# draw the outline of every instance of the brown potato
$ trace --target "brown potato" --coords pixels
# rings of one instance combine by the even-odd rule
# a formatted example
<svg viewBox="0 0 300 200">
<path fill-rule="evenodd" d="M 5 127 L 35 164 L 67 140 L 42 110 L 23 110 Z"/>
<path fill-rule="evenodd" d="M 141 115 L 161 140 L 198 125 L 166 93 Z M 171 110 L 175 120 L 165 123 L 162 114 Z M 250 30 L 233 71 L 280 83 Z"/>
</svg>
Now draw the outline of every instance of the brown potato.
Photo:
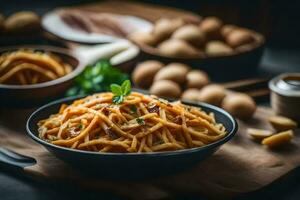
<svg viewBox="0 0 300 200">
<path fill-rule="evenodd" d="M 198 70 L 192 70 L 187 74 L 186 78 L 187 82 L 186 84 L 188 88 L 196 88 L 200 89 L 205 86 L 209 84 L 210 81 L 208 75 L 204 71 Z"/>
<path fill-rule="evenodd" d="M 33 12 L 29 11 L 23 11 L 21 12 L 17 12 L 13 14 L 6 19 L 4 23 L 5 31 L 11 33 L 32 33 L 40 28 L 40 19 L 38 15 Z"/>
<path fill-rule="evenodd" d="M 206 44 L 205 53 L 206 53 L 211 56 L 230 55 L 233 51 L 233 49 L 229 46 L 223 42 L 221 41 L 211 41 Z"/>
<path fill-rule="evenodd" d="M 149 32 L 136 32 L 132 33 L 129 37 L 129 39 L 139 44 L 145 44 L 151 46 L 153 46 L 157 44 L 157 40 L 153 34 Z"/>
<path fill-rule="evenodd" d="M 181 99 L 186 100 L 194 101 L 198 101 L 199 95 L 199 90 L 194 88 L 189 89 L 185 90 L 181 96 Z"/>
<path fill-rule="evenodd" d="M 181 18 L 186 24 L 190 24 L 199 25 L 201 23 L 202 19 L 203 18 L 199 16 L 195 16 L 185 15 L 186 16 L 182 16 Z"/>
<path fill-rule="evenodd" d="M 272 132 L 268 130 L 258 129 L 252 128 L 248 128 L 247 131 L 250 136 L 254 139 L 261 140 L 272 135 L 273 134 Z"/>
<path fill-rule="evenodd" d="M 200 30 L 198 26 L 189 24 L 191 25 L 186 25 L 181 27 L 178 29 L 172 34 L 172 38 L 183 40 L 190 43 L 192 45 L 199 47 L 203 46 L 205 42 L 205 34 Z"/>
<path fill-rule="evenodd" d="M 221 20 L 215 17 L 206 17 L 200 24 L 200 30 L 201 30 L 205 33 L 208 38 L 214 39 L 219 38 L 221 34 L 220 35 L 221 28 L 223 24 Z"/>
<path fill-rule="evenodd" d="M 245 29 L 243 29 L 239 28 L 232 31 L 228 34 L 226 38 L 226 42 L 232 47 L 234 48 L 247 44 L 252 43 L 254 40 L 254 38 L 251 32 Z"/>
<path fill-rule="evenodd" d="M 254 47 L 255 43 L 250 43 L 246 44 L 239 46 L 235 48 L 235 51 L 240 52 L 246 52 L 252 50 Z"/>
<path fill-rule="evenodd" d="M 281 132 L 277 134 L 275 134 L 262 140 L 262 144 L 265 145 L 266 145 L 270 148 L 273 148 L 278 147 L 291 141 L 291 140 L 294 136 L 292 129 L 287 131 Z"/>
<path fill-rule="evenodd" d="M 153 29 L 153 33 L 158 40 L 161 41 L 171 36 L 172 33 L 177 29 L 185 24 L 184 20 L 180 18 L 170 19 L 164 18 L 160 18 L 162 19 L 157 20 L 154 25 Z"/>
<path fill-rule="evenodd" d="M 255 112 L 256 108 L 256 104 L 252 98 L 248 95 L 241 93 L 230 93 L 232 94 L 228 94 L 224 99 L 222 103 L 222 108 L 223 108 L 229 112 L 231 114 L 236 117 L 240 119 L 247 119 L 251 117 L 252 117 Z"/>
<path fill-rule="evenodd" d="M 184 84 L 186 80 L 186 76 L 189 70 L 189 68 L 187 65 L 179 63 L 170 63 L 163 68 L 155 75 L 154 79 L 155 81 L 162 80 L 170 80 L 175 82 L 179 84 Z"/>
<path fill-rule="evenodd" d="M 212 84 L 204 87 L 200 90 L 199 99 L 199 101 L 201 101 L 212 104 L 217 106 L 221 106 L 220 105 L 222 101 L 226 95 L 226 90 L 221 86 L 216 84 Z"/>
<path fill-rule="evenodd" d="M 176 83 L 172 81 L 168 80 L 158 80 L 160 81 L 155 81 L 151 87 L 150 88 L 150 94 L 151 94 L 162 97 L 176 98 L 180 97 L 181 91 L 180 86 Z"/>
<path fill-rule="evenodd" d="M 224 25 L 221 29 L 221 34 L 223 38 L 226 38 L 231 32 L 237 28 L 235 25 L 233 25 L 227 24 L 229 25 Z"/>
<path fill-rule="evenodd" d="M 132 74 L 132 80 L 135 85 L 139 87 L 144 88 L 146 89 L 150 87 L 153 82 L 154 77 L 157 72 L 161 69 L 163 68 L 164 64 L 158 61 L 153 60 L 149 60 L 141 63 L 137 65 Z"/>
<path fill-rule="evenodd" d="M 185 58 L 192 57 L 201 56 L 201 53 L 195 48 L 186 42 L 182 40 L 174 39 L 170 39 L 161 43 L 158 47 L 159 52 L 163 55 L 170 57 L 181 58 Z"/>
<path fill-rule="evenodd" d="M 273 116 L 268 119 L 269 122 L 275 130 L 279 131 L 283 131 L 296 128 L 297 126 L 297 122 L 293 121 L 293 120 L 286 117 L 280 116 Z"/>
</svg>

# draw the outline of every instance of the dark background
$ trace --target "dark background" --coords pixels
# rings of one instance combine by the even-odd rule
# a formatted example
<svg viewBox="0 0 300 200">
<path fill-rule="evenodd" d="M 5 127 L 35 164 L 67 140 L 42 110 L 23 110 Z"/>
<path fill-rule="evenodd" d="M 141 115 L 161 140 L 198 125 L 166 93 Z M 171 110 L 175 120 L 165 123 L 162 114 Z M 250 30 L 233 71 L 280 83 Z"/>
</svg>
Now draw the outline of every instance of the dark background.
<svg viewBox="0 0 300 200">
<path fill-rule="evenodd" d="M 277 47 L 300 48 L 300 28 L 299 24 L 300 14 L 300 1 L 292 0 L 288 1 L 284 0 L 253 0 L 249 1 L 241 0 L 172 0 L 138 0 L 135 2 L 146 2 L 175 7 L 192 11 L 201 15 L 202 16 L 211 16 L 211 15 L 219 17 L 227 23 L 231 23 L 247 27 L 258 31 L 264 34 L 268 40 L 268 46 Z M 94 2 L 90 0 L 0 0 L 0 12 L 7 16 L 8 15 L 16 11 L 23 10 L 32 10 L 42 14 L 56 7 L 74 5 L 83 3 Z"/>
<path fill-rule="evenodd" d="M 139 1 L 171 6 L 193 11 L 203 16 L 217 16 L 227 23 L 231 23 L 250 28 L 262 33 L 267 37 L 267 46 L 260 65 L 261 70 L 276 74 L 277 73 L 285 72 L 300 71 L 300 27 L 299 23 L 300 15 L 300 2 L 295 1 L 273 0 L 253 0 L 249 1 L 239 0 L 159 0 L 148 0 L 144 1 Z M 4 171 L 0 166 L 0 200 L 27 199 L 73 199 L 122 199 L 115 195 L 103 192 L 94 192 L 80 189 L 65 185 L 55 185 L 36 182 L 10 172 Z M 260 191 L 237 198 L 239 199 L 300 199 L 300 176 L 299 169 L 280 181 Z M 26 10 L 32 10 L 37 12 L 41 15 L 55 7 L 73 5 L 83 3 L 92 2 L 85 0 L 17 0 L 0 0 L 0 12 L 7 16 L 15 11 Z M 175 199 L 196 199 L 192 194 L 187 196 L 178 197 Z"/>
<path fill-rule="evenodd" d="M 300 72 L 300 27 L 299 23 L 300 15 L 300 1 L 294 0 L 287 1 L 285 0 L 253 0 L 249 1 L 245 0 L 162 0 L 136 0 L 136 2 L 144 2 L 175 7 L 192 11 L 202 16 L 215 16 L 219 17 L 226 23 L 230 23 L 253 29 L 265 35 L 267 40 L 266 44 L 266 48 L 259 67 L 260 74 L 276 75 L 280 73 L 289 72 Z M 91 0 L 0 0 L 0 12 L 7 16 L 17 11 L 24 10 L 32 10 L 42 15 L 48 11 L 58 7 L 76 5 L 84 3 L 95 2 Z M 5 45 L 0 42 L 0 46 Z"/>
</svg>

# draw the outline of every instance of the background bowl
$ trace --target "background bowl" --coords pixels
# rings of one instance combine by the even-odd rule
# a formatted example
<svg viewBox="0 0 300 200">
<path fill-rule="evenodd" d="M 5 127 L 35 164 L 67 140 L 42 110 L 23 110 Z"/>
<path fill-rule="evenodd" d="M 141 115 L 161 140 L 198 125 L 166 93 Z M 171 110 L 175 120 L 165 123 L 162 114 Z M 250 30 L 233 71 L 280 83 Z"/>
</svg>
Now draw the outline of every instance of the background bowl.
<svg viewBox="0 0 300 200">
<path fill-rule="evenodd" d="M 255 38 L 255 42 L 253 44 L 245 46 L 235 50 L 236 51 L 229 55 L 211 56 L 205 55 L 202 57 L 183 58 L 173 57 L 168 57 L 163 55 L 159 53 L 157 49 L 148 45 L 138 43 L 137 45 L 141 48 L 139 61 L 152 60 L 157 60 L 162 62 L 166 64 L 173 62 L 177 62 L 184 63 L 194 68 L 203 70 L 207 72 L 213 81 L 220 82 L 228 81 L 232 80 L 236 80 L 249 77 L 255 73 L 257 69 L 260 60 L 262 56 L 265 42 L 264 36 L 256 32 L 250 30 Z"/>
<path fill-rule="evenodd" d="M 66 75 L 57 79 L 50 81 L 36 84 L 28 85 L 14 85 L 0 84 L 0 105 L 4 106 L 25 107 L 30 107 L 43 104 L 50 101 L 62 96 L 67 89 L 73 84 L 73 79 L 80 73 L 81 73 L 84 67 L 76 57 L 67 49 L 49 46 L 36 45 L 32 46 L 17 46 L 5 47 L 0 49 L 0 54 L 7 52 L 14 51 L 20 49 L 27 49 L 36 50 L 44 52 L 50 52 L 58 56 L 65 62 L 69 64 L 73 67 L 73 71 Z"/>
<path fill-rule="evenodd" d="M 202 103 L 199 104 L 187 103 L 186 104 L 202 108 L 205 112 L 214 112 L 217 121 L 224 124 L 228 132 L 228 133 L 224 138 L 203 147 L 167 152 L 143 153 L 105 153 L 84 151 L 67 148 L 54 145 L 43 140 L 38 137 L 38 128 L 37 123 L 41 120 L 47 118 L 53 113 L 57 113 L 61 104 L 65 103 L 69 104 L 80 97 L 72 97 L 59 100 L 48 104 L 36 110 L 28 119 L 26 127 L 28 135 L 34 140 L 42 145 L 57 157 L 83 172 L 104 178 L 113 179 L 139 179 L 148 178 L 176 173 L 192 166 L 211 155 L 222 145 L 231 139 L 235 134 L 238 127 L 236 121 L 232 116 L 222 109 L 208 104 Z"/>
</svg>

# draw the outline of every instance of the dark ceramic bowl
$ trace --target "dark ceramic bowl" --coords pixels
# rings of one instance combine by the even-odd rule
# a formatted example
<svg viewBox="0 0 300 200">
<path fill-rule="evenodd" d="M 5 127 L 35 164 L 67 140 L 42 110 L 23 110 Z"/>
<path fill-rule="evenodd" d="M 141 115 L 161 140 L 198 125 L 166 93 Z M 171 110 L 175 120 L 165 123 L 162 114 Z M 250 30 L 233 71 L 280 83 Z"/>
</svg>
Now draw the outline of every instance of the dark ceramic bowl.
<svg viewBox="0 0 300 200">
<path fill-rule="evenodd" d="M 37 123 L 41 120 L 47 118 L 53 113 L 57 113 L 61 104 L 65 103 L 69 104 L 80 97 L 73 97 L 59 100 L 48 104 L 36 110 L 29 118 L 26 126 L 28 135 L 34 140 L 44 146 L 49 151 L 59 158 L 82 172 L 90 173 L 94 176 L 101 176 L 102 178 L 115 179 L 138 179 L 155 177 L 163 175 L 167 175 L 179 172 L 193 166 L 197 163 L 212 155 L 222 145 L 230 140 L 235 134 L 238 128 L 238 126 L 235 120 L 232 116 L 222 109 L 208 104 L 202 103 L 199 104 L 187 103 L 186 104 L 201 108 L 205 111 L 214 113 L 217 121 L 224 124 L 228 133 L 224 138 L 203 147 L 166 152 L 144 153 L 102 153 L 77 150 L 54 145 L 43 140 L 38 137 L 38 128 Z"/>
<path fill-rule="evenodd" d="M 28 85 L 14 85 L 0 84 L 0 105 L 4 106 L 23 107 L 30 107 L 40 105 L 55 99 L 63 95 L 66 90 L 73 84 L 73 80 L 77 75 L 81 73 L 84 67 L 77 58 L 75 58 L 71 52 L 67 49 L 49 46 L 44 46 L 37 45 L 33 46 L 17 46 L 5 47 L 0 49 L 0 54 L 7 52 L 14 51 L 20 49 L 29 49 L 36 50 L 44 52 L 50 52 L 58 56 L 65 62 L 69 64 L 73 67 L 73 71 L 66 75 L 55 80 L 36 84 Z"/>
<path fill-rule="evenodd" d="M 226 55 L 210 56 L 205 54 L 200 57 L 183 58 L 173 57 L 168 57 L 160 54 L 158 50 L 154 47 L 139 43 L 137 44 L 141 49 L 139 61 L 150 60 L 157 60 L 162 62 L 166 64 L 173 62 L 177 62 L 186 64 L 196 69 L 200 69 L 206 71 L 210 76 L 213 81 L 220 82 L 228 81 L 232 80 L 236 80 L 249 77 L 255 73 L 257 69 L 260 60 L 262 56 L 264 47 L 265 41 L 264 37 L 260 34 L 256 32 L 250 30 L 253 35 L 255 40 L 252 44 L 239 47 L 232 54 Z"/>
</svg>

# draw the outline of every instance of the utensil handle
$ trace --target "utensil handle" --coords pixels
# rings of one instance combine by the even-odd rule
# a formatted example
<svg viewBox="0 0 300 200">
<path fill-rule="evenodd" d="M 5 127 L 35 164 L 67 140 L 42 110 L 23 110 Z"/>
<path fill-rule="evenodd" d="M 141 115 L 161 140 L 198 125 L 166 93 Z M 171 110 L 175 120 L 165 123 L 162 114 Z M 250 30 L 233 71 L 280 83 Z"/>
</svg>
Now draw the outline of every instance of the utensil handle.
<svg viewBox="0 0 300 200">
<path fill-rule="evenodd" d="M 19 154 L 6 148 L 0 147 L 0 166 L 7 170 L 19 171 L 23 171 L 24 167 L 31 166 L 36 164 L 36 160 L 34 158 Z"/>
<path fill-rule="evenodd" d="M 102 59 L 109 59 L 113 56 L 125 50 L 130 48 L 132 45 L 130 42 L 122 40 L 113 43 L 90 46 L 79 46 L 77 47 L 73 50 L 76 56 L 85 62 L 85 64 L 92 64 L 96 62 L 97 60 Z"/>
<path fill-rule="evenodd" d="M 224 83 L 221 85 L 227 89 L 232 90 L 238 92 L 242 92 L 247 94 L 252 97 L 256 100 L 258 101 L 267 99 L 270 93 L 269 89 L 268 88 L 268 84 L 269 78 L 258 78 L 254 79 L 248 79 L 235 81 L 231 82 Z"/>
<path fill-rule="evenodd" d="M 268 84 L 269 78 L 257 78 L 253 79 L 248 79 L 235 81 L 231 82 L 223 83 L 222 85 L 227 89 L 243 92 L 244 91 L 254 90 L 260 88 L 268 88 Z"/>
</svg>

